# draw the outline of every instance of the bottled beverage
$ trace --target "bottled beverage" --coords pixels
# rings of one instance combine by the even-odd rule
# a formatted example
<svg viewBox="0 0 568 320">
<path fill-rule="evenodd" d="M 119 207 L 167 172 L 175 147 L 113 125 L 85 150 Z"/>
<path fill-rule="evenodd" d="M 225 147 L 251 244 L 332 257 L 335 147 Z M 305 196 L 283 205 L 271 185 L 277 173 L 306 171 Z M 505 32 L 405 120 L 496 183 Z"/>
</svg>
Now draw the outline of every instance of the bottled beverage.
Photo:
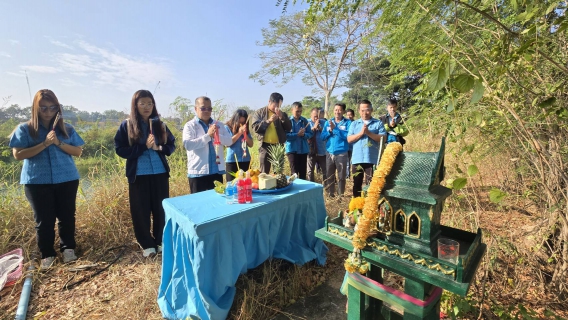
<svg viewBox="0 0 568 320">
<path fill-rule="evenodd" d="M 250 176 L 250 172 L 247 171 L 246 176 L 245 180 L 244 178 L 245 190 L 246 190 L 245 195 L 245 202 L 247 203 L 251 203 L 252 201 L 252 182 Z"/>
<path fill-rule="evenodd" d="M 225 191 L 226 203 L 229 204 L 233 204 L 234 202 L 233 187 L 231 183 L 232 182 L 228 182 L 226 186 Z"/>
<path fill-rule="evenodd" d="M 244 204 L 246 201 L 246 192 L 245 179 L 242 178 L 242 173 L 237 183 L 238 203 L 240 204 Z"/>
</svg>

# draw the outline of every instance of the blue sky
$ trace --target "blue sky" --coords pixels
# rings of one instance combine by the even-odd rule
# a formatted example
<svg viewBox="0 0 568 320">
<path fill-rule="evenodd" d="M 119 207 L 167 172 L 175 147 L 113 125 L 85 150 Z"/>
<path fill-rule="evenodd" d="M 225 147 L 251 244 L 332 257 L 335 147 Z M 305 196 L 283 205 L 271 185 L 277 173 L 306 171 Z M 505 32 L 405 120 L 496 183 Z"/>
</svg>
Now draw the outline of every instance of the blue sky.
<svg viewBox="0 0 568 320">
<path fill-rule="evenodd" d="M 198 96 L 206 94 L 214 100 L 221 99 L 231 107 L 246 105 L 255 109 L 265 105 L 270 94 L 275 91 L 282 93 L 287 104 L 315 94 L 298 79 L 281 87 L 277 84 L 261 85 L 247 78 L 259 69 L 262 63 L 256 56 L 266 48 L 255 45 L 261 39 L 261 28 L 268 26 L 268 21 L 282 16 L 282 7 L 276 7 L 276 0 L 227 1 L 181 1 L 108 1 L 0 1 L 3 22 L 0 31 L 0 98 L 11 96 L 9 103 L 27 106 L 31 103 L 23 70 L 27 71 L 33 96 L 37 90 L 47 88 L 54 91 L 62 104 L 74 106 L 82 110 L 99 111 L 110 109 L 128 111 L 132 94 L 139 89 L 153 90 L 160 83 L 155 95 L 159 111 L 168 115 L 169 104 L 179 95 L 193 100 Z M 295 12 L 305 7 L 289 5 L 288 12 Z"/>
</svg>

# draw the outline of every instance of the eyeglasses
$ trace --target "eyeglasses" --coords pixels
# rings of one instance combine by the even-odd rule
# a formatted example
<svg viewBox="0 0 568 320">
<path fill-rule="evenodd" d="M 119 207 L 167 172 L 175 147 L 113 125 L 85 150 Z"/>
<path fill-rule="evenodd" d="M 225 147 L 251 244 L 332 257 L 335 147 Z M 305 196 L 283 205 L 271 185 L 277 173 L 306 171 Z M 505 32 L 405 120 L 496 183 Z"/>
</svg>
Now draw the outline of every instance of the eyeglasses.
<svg viewBox="0 0 568 320">
<path fill-rule="evenodd" d="M 59 111 L 60 105 L 53 105 L 51 106 L 40 106 L 39 108 L 41 112 L 45 113 L 49 110 L 48 109 L 53 112 Z"/>
<path fill-rule="evenodd" d="M 203 111 L 208 111 L 210 112 L 214 109 L 211 107 L 200 107 L 200 109 L 199 107 L 200 111 L 205 112 Z"/>
<path fill-rule="evenodd" d="M 151 108 L 153 107 L 153 103 L 138 103 L 138 106 L 144 108 Z"/>
</svg>

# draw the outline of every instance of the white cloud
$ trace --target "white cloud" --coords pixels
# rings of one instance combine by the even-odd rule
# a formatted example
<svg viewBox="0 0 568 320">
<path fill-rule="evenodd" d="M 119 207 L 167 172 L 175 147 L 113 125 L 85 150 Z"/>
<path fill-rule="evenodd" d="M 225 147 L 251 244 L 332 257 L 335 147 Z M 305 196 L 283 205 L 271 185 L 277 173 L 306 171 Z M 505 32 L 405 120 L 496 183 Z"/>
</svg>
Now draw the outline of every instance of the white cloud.
<svg viewBox="0 0 568 320">
<path fill-rule="evenodd" d="M 21 77 L 25 77 L 25 73 L 23 71 L 17 72 L 8 71 L 5 73 L 12 76 Z"/>
<path fill-rule="evenodd" d="M 20 66 L 21 69 L 35 72 L 42 73 L 56 73 L 60 71 L 58 69 L 54 67 L 48 66 L 30 65 L 32 66 Z"/>
<path fill-rule="evenodd" d="M 50 40 L 51 43 L 57 46 L 65 48 L 72 50 L 74 50 L 74 47 L 65 43 L 55 40 Z"/>
<path fill-rule="evenodd" d="M 20 41 L 12 39 L 9 40 L 9 41 L 12 45 L 16 45 L 20 44 Z"/>
<path fill-rule="evenodd" d="M 130 91 L 134 88 L 147 87 L 152 87 L 159 81 L 168 81 L 173 82 L 174 78 L 172 70 L 163 59 L 155 59 L 144 57 L 135 57 L 122 53 L 117 50 L 110 50 L 92 45 L 84 41 L 78 41 L 77 46 L 86 52 L 79 54 L 62 53 L 55 56 L 60 69 L 73 75 L 80 76 L 90 76 L 94 77 L 93 84 L 113 86 L 122 91 Z"/>
<path fill-rule="evenodd" d="M 0 57 L 11 58 L 11 55 L 5 52 L 0 52 Z"/>
</svg>

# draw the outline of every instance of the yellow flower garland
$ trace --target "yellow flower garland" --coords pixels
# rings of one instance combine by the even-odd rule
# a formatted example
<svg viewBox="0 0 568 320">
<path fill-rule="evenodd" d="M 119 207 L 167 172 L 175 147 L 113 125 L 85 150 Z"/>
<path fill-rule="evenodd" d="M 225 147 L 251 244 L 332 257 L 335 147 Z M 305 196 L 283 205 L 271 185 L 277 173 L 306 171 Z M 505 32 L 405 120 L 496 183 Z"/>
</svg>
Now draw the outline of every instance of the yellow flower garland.
<svg viewBox="0 0 568 320">
<path fill-rule="evenodd" d="M 375 171 L 371 182 L 369 186 L 363 208 L 363 214 L 359 217 L 352 241 L 354 248 L 353 252 L 349 255 L 344 264 L 346 270 L 351 273 L 355 272 L 366 273 L 369 268 L 369 264 L 362 259 L 359 252 L 367 245 L 367 239 L 372 231 L 377 225 L 379 217 L 378 203 L 380 199 L 380 195 L 386 183 L 386 178 L 392 169 L 397 156 L 402 150 L 402 145 L 397 142 L 388 144 L 382 156 L 378 167 Z"/>
</svg>

